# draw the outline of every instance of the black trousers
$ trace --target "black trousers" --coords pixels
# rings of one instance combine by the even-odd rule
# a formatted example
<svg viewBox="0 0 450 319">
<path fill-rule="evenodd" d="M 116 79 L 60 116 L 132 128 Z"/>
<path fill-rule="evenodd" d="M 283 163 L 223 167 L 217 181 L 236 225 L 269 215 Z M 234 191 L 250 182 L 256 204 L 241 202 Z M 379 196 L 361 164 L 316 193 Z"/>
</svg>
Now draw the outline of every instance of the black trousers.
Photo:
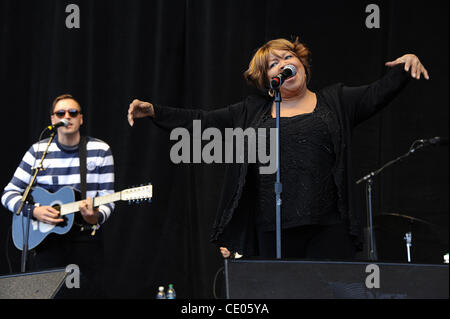
<svg viewBox="0 0 450 319">
<path fill-rule="evenodd" d="M 333 260 L 344 260 L 353 259 L 356 252 L 356 248 L 351 237 L 348 233 L 347 227 L 343 224 L 335 224 L 331 225 L 307 225 L 281 230 L 281 258 L 287 258 Z M 271 259 L 276 258 L 276 231 L 261 232 L 258 233 L 259 257 Z"/>
<path fill-rule="evenodd" d="M 89 231 L 80 232 L 78 227 L 74 226 L 68 234 L 64 235 L 51 234 L 38 246 L 34 250 L 30 252 L 29 265 L 31 271 L 38 271 L 59 268 L 65 268 L 69 265 L 77 265 L 80 271 L 80 284 L 79 288 L 68 288 L 64 282 L 56 297 L 64 299 L 69 298 L 104 298 L 103 281 L 103 243 L 101 233 L 97 232 L 96 236 L 91 236 Z"/>
</svg>

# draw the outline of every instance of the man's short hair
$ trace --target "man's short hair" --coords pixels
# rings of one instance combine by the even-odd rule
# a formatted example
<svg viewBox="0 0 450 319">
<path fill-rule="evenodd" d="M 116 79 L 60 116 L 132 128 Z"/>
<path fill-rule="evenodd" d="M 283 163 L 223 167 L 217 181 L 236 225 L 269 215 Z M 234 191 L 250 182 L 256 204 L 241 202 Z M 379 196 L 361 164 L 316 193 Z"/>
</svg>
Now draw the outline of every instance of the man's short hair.
<svg viewBox="0 0 450 319">
<path fill-rule="evenodd" d="M 55 98 L 52 104 L 50 111 L 50 115 L 53 115 L 55 106 L 59 101 L 66 99 L 71 99 L 75 101 L 78 105 L 80 109 L 80 113 L 82 113 L 81 106 L 79 102 L 70 94 L 63 94 Z"/>
</svg>

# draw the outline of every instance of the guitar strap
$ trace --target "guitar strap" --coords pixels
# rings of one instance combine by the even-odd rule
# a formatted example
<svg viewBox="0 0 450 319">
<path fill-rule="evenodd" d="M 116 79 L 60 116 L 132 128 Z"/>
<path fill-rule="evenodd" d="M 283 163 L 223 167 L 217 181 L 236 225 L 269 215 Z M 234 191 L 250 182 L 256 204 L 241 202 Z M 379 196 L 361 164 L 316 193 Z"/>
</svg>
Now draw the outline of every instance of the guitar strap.
<svg viewBox="0 0 450 319">
<path fill-rule="evenodd" d="M 83 136 L 80 137 L 79 150 L 80 172 L 80 183 L 81 199 L 86 199 L 87 197 L 87 191 L 86 180 L 87 168 L 86 170 L 87 164 L 87 137 Z M 94 226 L 90 225 L 89 225 L 93 230 L 90 236 L 94 236 L 96 231 L 99 227 L 98 224 Z M 81 222 L 85 225 L 87 224 L 83 221 Z M 85 226 L 82 226 L 81 230 L 83 230 Z M 81 215 L 76 215 L 79 216 Z"/>
<path fill-rule="evenodd" d="M 86 199 L 87 186 L 86 185 L 86 173 L 87 151 L 86 146 L 87 142 L 87 138 L 85 136 L 81 136 L 79 146 L 79 150 L 80 172 L 80 183 L 81 199 Z"/>
</svg>

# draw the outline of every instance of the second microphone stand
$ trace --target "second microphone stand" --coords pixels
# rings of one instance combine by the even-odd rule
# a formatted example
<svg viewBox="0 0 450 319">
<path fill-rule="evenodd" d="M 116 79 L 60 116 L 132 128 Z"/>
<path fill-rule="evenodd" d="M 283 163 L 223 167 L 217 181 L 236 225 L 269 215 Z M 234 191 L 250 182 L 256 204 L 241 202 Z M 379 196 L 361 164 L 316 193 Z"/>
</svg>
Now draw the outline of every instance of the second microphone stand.
<svg viewBox="0 0 450 319">
<path fill-rule="evenodd" d="M 385 164 L 380 168 L 368 174 L 357 181 L 356 184 L 359 184 L 366 181 L 366 201 L 367 219 L 369 231 L 368 254 L 369 260 L 374 261 L 378 260 L 375 244 L 373 229 L 373 222 L 372 199 L 372 192 L 373 178 L 379 174 L 386 168 L 394 164 L 402 161 L 412 154 L 426 145 L 424 140 L 415 140 L 411 146 L 408 152 Z"/>
</svg>

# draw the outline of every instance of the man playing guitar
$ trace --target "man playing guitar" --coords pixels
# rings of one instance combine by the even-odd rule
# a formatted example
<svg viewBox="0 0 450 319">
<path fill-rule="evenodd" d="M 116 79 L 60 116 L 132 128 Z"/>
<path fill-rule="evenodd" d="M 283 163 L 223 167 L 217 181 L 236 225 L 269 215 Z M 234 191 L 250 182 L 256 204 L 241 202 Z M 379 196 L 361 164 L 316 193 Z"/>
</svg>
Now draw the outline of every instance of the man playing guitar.
<svg viewBox="0 0 450 319">
<path fill-rule="evenodd" d="M 56 137 L 49 146 L 47 154 L 42 164 L 42 168 L 37 175 L 34 187 L 39 187 L 51 193 L 55 193 L 63 187 L 71 186 L 76 192 L 81 190 L 79 145 L 84 145 L 86 157 L 86 197 L 77 204 L 80 214 L 76 214 L 72 229 L 65 235 L 50 234 L 45 241 L 34 249 L 30 250 L 30 270 L 39 270 L 51 268 L 64 267 L 70 264 L 78 264 L 81 274 L 80 289 L 66 290 L 67 296 L 86 297 L 99 294 L 99 283 L 95 283 L 97 267 L 101 261 L 98 257 L 102 250 L 102 242 L 98 234 L 94 236 L 98 227 L 106 221 L 115 208 L 113 202 L 94 207 L 92 199 L 97 196 L 103 196 L 114 193 L 114 162 L 110 147 L 104 142 L 98 139 L 90 137 L 81 137 L 80 128 L 83 123 L 83 116 L 80 105 L 71 95 L 65 94 L 55 98 L 50 112 L 52 126 L 63 121 L 65 125 L 58 127 Z M 9 183 L 5 188 L 1 198 L 3 206 L 14 213 L 18 210 L 22 196 L 33 175 L 34 169 L 39 162 L 50 139 L 46 139 L 36 143 L 29 148 Z M 21 212 L 31 212 L 30 216 L 35 223 L 39 222 L 43 225 L 51 226 L 64 224 L 65 219 L 56 208 L 47 204 L 42 206 L 34 197 L 34 203 L 27 203 Z"/>
</svg>

